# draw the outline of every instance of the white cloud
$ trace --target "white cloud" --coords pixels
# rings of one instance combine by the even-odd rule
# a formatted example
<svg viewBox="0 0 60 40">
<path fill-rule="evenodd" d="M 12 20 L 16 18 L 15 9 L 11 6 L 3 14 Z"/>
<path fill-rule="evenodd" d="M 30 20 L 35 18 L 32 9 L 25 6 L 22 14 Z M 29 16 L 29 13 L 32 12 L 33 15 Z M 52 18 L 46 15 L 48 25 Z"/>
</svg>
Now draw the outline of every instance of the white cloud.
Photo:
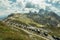
<svg viewBox="0 0 60 40">
<path fill-rule="evenodd" d="M 52 10 L 50 11 L 52 11 L 56 13 L 60 13 L 60 9 L 55 7 L 52 5 L 48 7 Z"/>
<path fill-rule="evenodd" d="M 49 2 L 51 2 L 51 0 L 46 0 Z"/>
<path fill-rule="evenodd" d="M 59 3 L 60 5 L 60 0 Z"/>
<path fill-rule="evenodd" d="M 57 8 L 52 5 L 52 4 L 48 4 L 45 2 L 46 0 L 26 0 L 24 1 L 24 0 L 18 0 L 15 3 L 12 4 L 9 4 L 13 2 L 7 0 L 0 0 L 0 7 L 4 7 L 0 9 L 0 14 L 1 12 L 3 13 L 1 15 L 3 15 L 4 13 L 7 13 L 9 14 L 14 12 L 22 12 L 22 9 L 25 9 L 25 7 L 27 2 L 30 2 L 37 5 L 38 4 L 40 6 L 40 8 L 42 8 L 45 9 L 46 8 L 46 6 L 50 7 L 51 10 L 55 11 L 55 12 L 59 12 L 60 11 L 60 9 Z M 55 3 L 57 2 L 60 1 L 60 0 L 47 0 L 49 2 Z M 28 10 L 24 11 L 27 12 Z M 60 5 L 60 2 L 59 2 Z M 4 9 L 5 8 L 5 9 Z M 2 10 L 3 10 L 3 11 Z"/>
<path fill-rule="evenodd" d="M 17 2 L 12 4 L 9 4 L 13 2 L 6 0 L 1 0 L 2 4 L 2 8 L 3 6 L 7 9 L 3 11 L 5 11 L 9 13 L 9 12 L 12 13 L 10 12 L 20 11 L 20 9 L 23 10 L 21 9 L 25 8 L 26 4 L 25 6 L 26 2 L 23 1 L 25 0 L 17 0 Z M 34 1 L 30 0 L 29 1 L 35 4 L 39 4 L 41 8 L 45 8 L 44 2 L 41 0 L 32 0 Z M 27 2 L 28 2 L 28 1 L 27 0 Z M 20 5 L 20 6 L 19 7 L 19 5 Z M 21 7 L 22 8 L 20 8 L 20 7 Z"/>
</svg>

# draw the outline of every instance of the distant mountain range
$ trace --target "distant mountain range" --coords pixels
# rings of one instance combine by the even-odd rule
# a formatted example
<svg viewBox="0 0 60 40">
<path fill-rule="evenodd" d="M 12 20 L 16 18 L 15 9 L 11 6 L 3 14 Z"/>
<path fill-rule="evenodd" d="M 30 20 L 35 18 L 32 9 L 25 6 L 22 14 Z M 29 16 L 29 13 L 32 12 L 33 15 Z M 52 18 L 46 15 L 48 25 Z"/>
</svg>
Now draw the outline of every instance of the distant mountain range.
<svg viewBox="0 0 60 40">
<path fill-rule="evenodd" d="M 35 21 L 35 22 L 40 23 L 44 25 L 47 24 L 51 26 L 57 26 L 60 22 L 60 16 L 59 16 L 54 12 L 50 11 L 46 11 L 45 9 L 45 11 L 42 9 L 41 9 L 38 14 L 34 13 L 27 14 L 29 15 L 27 16 Z"/>
</svg>

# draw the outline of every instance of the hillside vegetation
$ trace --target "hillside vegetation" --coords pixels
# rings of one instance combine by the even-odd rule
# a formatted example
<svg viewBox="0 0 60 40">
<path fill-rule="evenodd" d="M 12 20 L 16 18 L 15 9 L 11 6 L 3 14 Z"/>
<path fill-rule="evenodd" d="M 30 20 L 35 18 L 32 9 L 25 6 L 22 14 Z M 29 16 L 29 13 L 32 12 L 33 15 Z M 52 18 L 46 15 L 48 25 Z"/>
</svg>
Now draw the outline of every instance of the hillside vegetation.
<svg viewBox="0 0 60 40">
<path fill-rule="evenodd" d="M 14 14 L 14 15 L 8 18 L 9 19 L 15 21 L 17 21 L 26 25 L 29 26 L 41 27 L 45 26 L 44 25 L 37 23 L 33 20 L 27 17 L 27 15 L 23 14 Z"/>
<path fill-rule="evenodd" d="M 10 18 L 9 19 L 12 20 L 16 22 L 16 21 L 29 26 L 30 25 L 30 26 L 34 26 L 34 27 L 42 27 L 42 28 L 45 28 L 47 30 L 48 29 L 48 31 L 51 30 L 52 33 L 49 34 L 55 35 L 60 37 L 60 28 L 59 27 L 56 27 L 57 21 L 59 21 L 59 20 L 57 20 L 59 17 L 58 15 L 56 16 L 56 14 L 52 12 L 51 14 L 49 14 L 48 13 L 42 16 L 37 14 L 32 14 L 30 15 L 30 14 L 13 14 L 13 15 L 10 15 Z M 48 17 L 47 19 L 47 15 L 50 16 L 51 18 Z M 53 19 L 52 21 L 51 19 Z M 52 17 L 52 16 L 54 16 Z M 54 19 L 53 18 L 54 17 Z M 54 20 L 54 19 L 56 19 Z M 35 20 L 37 20 L 35 21 Z M 44 17 L 45 16 L 45 17 Z M 47 22 L 47 23 L 46 23 Z M 55 23 L 56 22 L 56 23 Z M 45 24 L 44 24 L 45 23 Z M 53 26 L 54 25 L 54 26 Z"/>
<path fill-rule="evenodd" d="M 18 31 L 13 28 L 12 30 L 12 25 L 13 24 L 17 24 L 19 26 L 20 25 L 24 27 L 26 26 L 27 27 L 33 27 L 40 28 L 44 29 L 48 31 L 51 31 L 51 33 L 49 33 L 51 36 L 56 35 L 54 36 L 60 37 L 60 28 L 58 27 L 57 26 L 59 22 L 60 24 L 60 19 L 58 17 L 60 16 L 56 16 L 56 13 L 55 16 L 53 12 L 53 15 L 51 14 L 40 15 L 38 14 L 22 14 L 18 13 L 16 14 L 12 14 L 8 16 L 5 20 L 2 20 L 6 22 L 6 23 L 10 22 L 9 23 L 7 26 L 5 23 L 2 23 L 0 20 L 0 40 L 45 40 L 41 38 L 33 35 L 30 35 L 24 31 L 19 29 Z M 10 23 L 11 26 L 8 26 Z M 48 15 L 48 17 L 46 16 Z M 44 30 L 43 29 L 43 31 L 44 31 Z"/>
<path fill-rule="evenodd" d="M 4 24 L 5 23 L 0 22 L 0 40 L 31 40 L 35 39 L 40 40 L 45 40 L 39 37 L 35 36 L 30 37 L 27 33 L 21 30 L 17 31 L 13 29 L 11 29 L 11 27 Z"/>
</svg>

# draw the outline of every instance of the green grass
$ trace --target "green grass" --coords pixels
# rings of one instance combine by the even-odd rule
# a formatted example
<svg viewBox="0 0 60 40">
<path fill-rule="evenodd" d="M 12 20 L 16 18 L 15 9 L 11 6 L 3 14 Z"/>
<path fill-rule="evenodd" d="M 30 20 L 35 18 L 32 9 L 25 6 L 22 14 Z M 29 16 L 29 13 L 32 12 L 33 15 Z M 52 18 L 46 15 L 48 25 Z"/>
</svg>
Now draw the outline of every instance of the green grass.
<svg viewBox="0 0 60 40">
<path fill-rule="evenodd" d="M 9 18 L 10 20 L 19 22 L 20 23 L 27 25 L 32 25 L 36 27 L 39 27 L 44 26 L 42 25 L 38 23 L 37 23 L 31 19 L 26 16 L 28 15 L 23 14 L 25 15 L 21 14 L 19 15 L 15 14 L 17 15 L 12 16 L 12 18 Z M 51 35 L 55 35 L 60 37 L 60 28 L 55 27 L 51 27 L 49 26 L 44 28 L 50 30 L 54 33 L 50 33 Z M 17 16 L 17 17 L 16 18 L 16 16 Z M 37 20 L 38 20 L 38 19 L 37 18 Z"/>
<path fill-rule="evenodd" d="M 54 35 L 56 35 L 54 36 L 60 37 L 60 28 L 54 27 L 46 27 L 44 28 L 52 31 L 53 32 L 49 34 Z"/>
<path fill-rule="evenodd" d="M 11 27 L 5 26 L 0 25 L 0 39 L 5 40 L 27 40 L 29 38 L 28 34 L 22 31 L 23 30 L 16 31 L 9 28 Z"/>
<path fill-rule="evenodd" d="M 29 35 L 25 32 L 21 30 L 17 31 L 16 31 L 10 28 L 12 27 L 5 25 L 5 23 L 0 22 L 0 40 L 32 40 Z M 43 40 L 44 40 L 44 39 L 34 36 L 35 38 L 32 39 Z"/>
<path fill-rule="evenodd" d="M 41 27 L 42 25 L 37 23 L 31 19 L 26 16 L 28 15 L 26 15 L 20 14 L 22 15 L 16 15 L 11 17 L 13 18 L 9 18 L 12 20 L 19 21 L 27 25 L 31 25 L 32 23 L 33 27 L 35 25 L 37 27 Z M 16 16 L 17 16 L 17 17 L 16 18 Z"/>
</svg>

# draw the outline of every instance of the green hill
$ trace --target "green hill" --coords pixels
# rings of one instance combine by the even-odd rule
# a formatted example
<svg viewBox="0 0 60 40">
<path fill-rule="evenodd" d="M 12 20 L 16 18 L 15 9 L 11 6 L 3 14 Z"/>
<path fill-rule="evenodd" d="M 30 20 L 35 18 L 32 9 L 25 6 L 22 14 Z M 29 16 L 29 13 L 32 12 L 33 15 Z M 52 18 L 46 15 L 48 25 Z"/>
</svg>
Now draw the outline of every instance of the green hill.
<svg viewBox="0 0 60 40">
<path fill-rule="evenodd" d="M 28 26 L 32 26 L 39 27 L 43 27 L 45 25 L 40 24 L 29 18 L 28 18 L 26 14 L 12 14 L 8 16 L 11 16 L 7 18 L 9 19 L 6 20 L 16 21 L 24 24 Z"/>
<path fill-rule="evenodd" d="M 35 40 L 33 39 L 41 40 L 45 40 L 39 37 L 35 36 L 30 37 L 29 34 L 28 34 L 25 32 L 21 30 L 16 31 L 16 30 L 13 29 L 9 26 L 5 25 L 5 23 L 0 22 L 0 40 Z"/>
<path fill-rule="evenodd" d="M 38 27 L 38 28 L 41 28 L 47 30 L 47 31 L 51 31 L 51 33 L 47 33 L 50 34 L 51 36 L 54 35 L 58 37 L 59 36 L 60 37 L 60 28 L 55 26 L 56 23 L 55 22 L 59 21 L 56 19 L 56 17 L 53 18 L 56 19 L 56 20 L 50 20 L 50 17 L 44 17 L 44 15 L 42 16 L 37 14 L 31 14 L 31 15 L 30 14 L 20 14 L 21 13 L 11 14 L 11 15 L 9 15 L 5 20 L 3 20 L 4 21 L 4 23 L 0 22 L 0 31 L 1 33 L 0 33 L 0 38 L 1 40 L 45 40 L 39 37 L 35 36 L 35 35 L 33 35 L 32 36 L 25 32 L 25 31 L 18 29 L 12 28 L 13 27 L 13 25 L 18 25 L 17 27 L 23 26 L 24 27 L 25 26 L 25 27 L 31 27 L 32 26 L 32 27 L 36 27 L 37 28 Z M 49 16 L 51 16 L 52 19 L 52 16 L 51 16 L 52 14 L 50 15 L 49 13 Z M 8 25 L 5 24 L 5 23 L 8 23 Z M 54 25 L 53 27 L 52 25 Z M 51 24 L 53 24 L 51 25 Z M 57 20 L 57 21 L 56 21 Z M 10 24 L 10 25 L 9 24 Z M 55 27 L 54 27 L 55 26 Z M 43 31 L 44 31 L 44 30 Z"/>
</svg>

